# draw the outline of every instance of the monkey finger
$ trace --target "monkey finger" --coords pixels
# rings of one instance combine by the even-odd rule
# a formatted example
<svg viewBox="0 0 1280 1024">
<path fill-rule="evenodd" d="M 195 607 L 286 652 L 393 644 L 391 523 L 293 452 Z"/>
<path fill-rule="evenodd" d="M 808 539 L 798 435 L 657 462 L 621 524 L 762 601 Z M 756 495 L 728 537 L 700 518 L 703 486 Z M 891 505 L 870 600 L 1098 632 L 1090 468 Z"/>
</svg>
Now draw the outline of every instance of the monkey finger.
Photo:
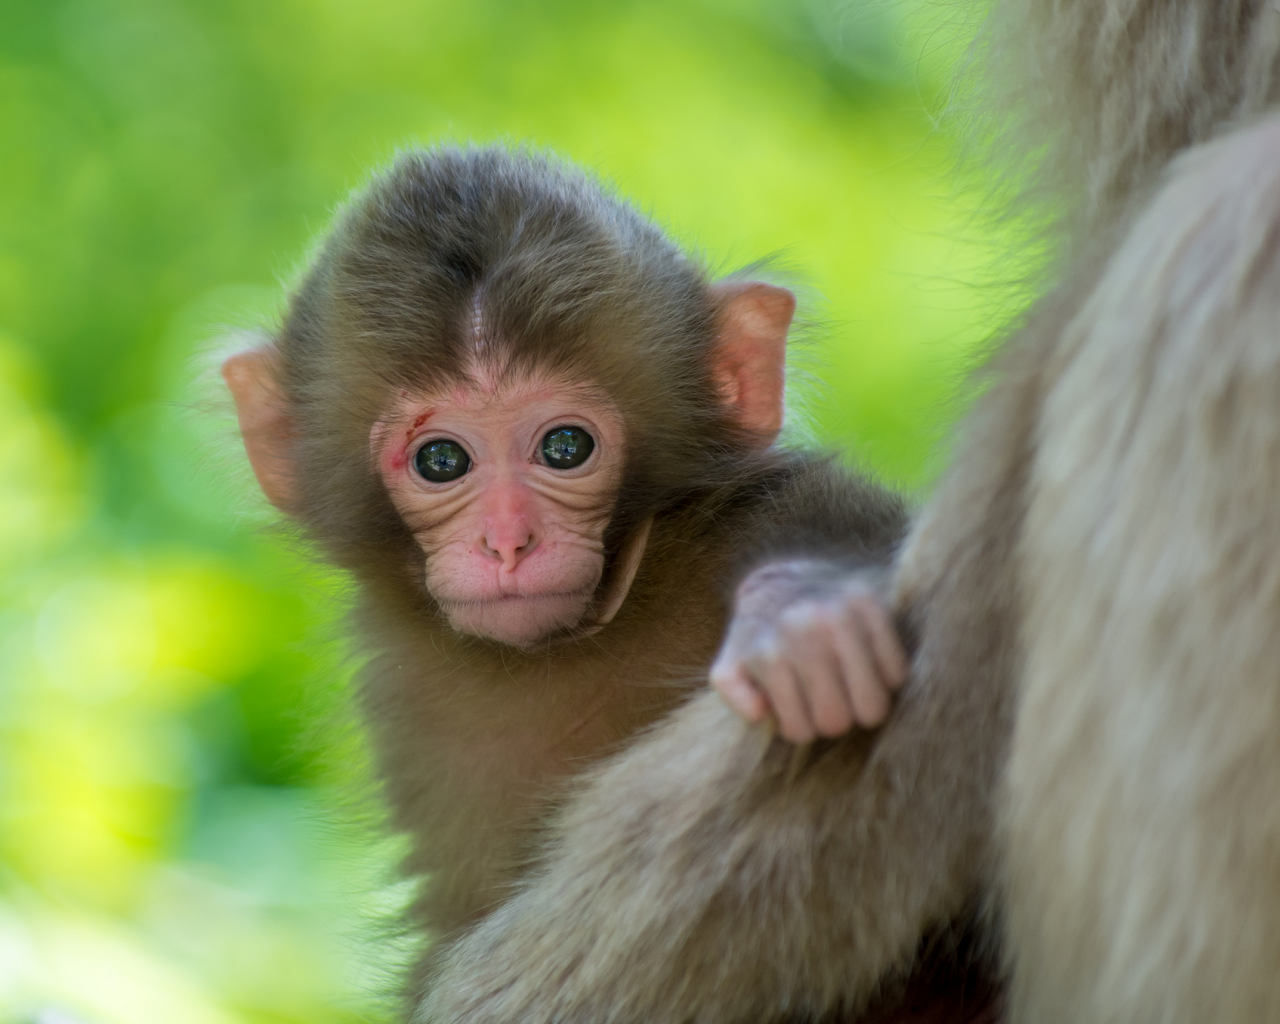
<svg viewBox="0 0 1280 1024">
<path fill-rule="evenodd" d="M 833 641 L 829 635 L 815 636 L 792 660 L 792 672 L 805 697 L 815 731 L 821 736 L 832 737 L 844 734 L 856 723 L 855 711 L 846 691 L 841 664 L 832 646 Z"/>
<path fill-rule="evenodd" d="M 905 681 L 909 667 L 906 654 L 891 617 L 886 608 L 876 598 L 868 597 L 854 601 L 852 610 L 860 623 L 870 651 L 881 678 L 890 689 L 897 689 Z"/>
<path fill-rule="evenodd" d="M 817 734 L 808 705 L 801 687 L 789 665 L 784 662 L 774 661 L 762 675 L 755 676 L 755 681 L 766 693 L 772 705 L 781 735 L 792 743 L 804 743 L 812 741 Z"/>
<path fill-rule="evenodd" d="M 882 724 L 887 717 L 890 707 L 890 690 L 882 679 L 869 650 L 870 641 L 863 629 L 860 616 L 851 613 L 846 628 L 835 632 L 834 639 L 841 666 L 846 692 L 852 705 L 857 722 L 864 727 L 873 728 Z"/>
<path fill-rule="evenodd" d="M 722 664 L 719 659 L 709 675 L 710 684 L 733 711 L 748 722 L 759 722 L 768 717 L 771 710 L 770 702 L 735 662 Z"/>
</svg>

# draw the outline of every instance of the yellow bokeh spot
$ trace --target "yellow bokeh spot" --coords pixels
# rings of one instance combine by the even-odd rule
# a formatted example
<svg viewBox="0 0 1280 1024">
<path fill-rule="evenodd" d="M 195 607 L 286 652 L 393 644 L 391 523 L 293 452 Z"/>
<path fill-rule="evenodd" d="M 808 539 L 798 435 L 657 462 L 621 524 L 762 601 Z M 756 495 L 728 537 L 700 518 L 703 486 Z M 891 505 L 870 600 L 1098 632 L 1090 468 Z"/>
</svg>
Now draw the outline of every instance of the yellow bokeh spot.
<svg viewBox="0 0 1280 1024">
<path fill-rule="evenodd" d="M 248 668 L 261 655 L 264 644 L 265 611 L 258 596 L 222 567 L 206 558 L 178 556 L 160 560 L 148 574 L 147 584 L 157 643 L 155 655 L 157 669 L 176 679 L 179 670 L 217 679 L 229 679 Z"/>
</svg>

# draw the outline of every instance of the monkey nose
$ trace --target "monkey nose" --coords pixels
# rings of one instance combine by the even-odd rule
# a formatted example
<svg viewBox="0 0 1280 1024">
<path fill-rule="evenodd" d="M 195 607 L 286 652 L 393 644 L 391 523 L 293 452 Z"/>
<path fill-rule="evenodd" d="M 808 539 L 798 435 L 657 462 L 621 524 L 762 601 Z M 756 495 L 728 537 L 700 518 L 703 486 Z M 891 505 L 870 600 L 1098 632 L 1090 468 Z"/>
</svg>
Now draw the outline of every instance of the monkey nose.
<svg viewBox="0 0 1280 1024">
<path fill-rule="evenodd" d="M 513 571 L 523 559 L 537 547 L 537 540 L 532 531 L 524 527 L 514 528 L 494 529 L 487 531 L 482 542 L 484 554 L 488 557 L 500 561 L 504 570 Z"/>
</svg>

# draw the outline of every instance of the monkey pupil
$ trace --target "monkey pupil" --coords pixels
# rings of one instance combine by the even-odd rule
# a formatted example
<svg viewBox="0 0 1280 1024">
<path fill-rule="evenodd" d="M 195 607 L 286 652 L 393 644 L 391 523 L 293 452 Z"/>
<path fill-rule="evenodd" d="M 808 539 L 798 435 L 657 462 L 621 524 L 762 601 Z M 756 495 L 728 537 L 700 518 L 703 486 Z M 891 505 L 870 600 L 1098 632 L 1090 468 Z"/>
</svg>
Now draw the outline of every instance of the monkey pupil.
<svg viewBox="0 0 1280 1024">
<path fill-rule="evenodd" d="M 470 458 L 462 447 L 454 441 L 446 439 L 440 439 L 426 443 L 419 449 L 414 458 L 414 464 L 417 471 L 424 479 L 434 482 L 446 482 L 459 478 L 470 469 Z"/>
<path fill-rule="evenodd" d="M 559 427 L 547 433 L 544 437 L 542 445 L 542 453 L 548 465 L 556 469 L 570 469 L 580 465 L 589 457 L 594 448 L 594 440 L 586 431 L 575 427 Z"/>
</svg>

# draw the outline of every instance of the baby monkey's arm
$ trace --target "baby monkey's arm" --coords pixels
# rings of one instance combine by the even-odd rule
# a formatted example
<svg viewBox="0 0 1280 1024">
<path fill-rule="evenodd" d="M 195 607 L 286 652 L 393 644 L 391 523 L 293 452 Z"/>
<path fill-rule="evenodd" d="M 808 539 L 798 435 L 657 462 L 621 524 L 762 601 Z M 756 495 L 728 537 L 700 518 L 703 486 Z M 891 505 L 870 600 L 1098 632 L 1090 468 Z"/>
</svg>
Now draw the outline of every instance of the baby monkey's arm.
<svg viewBox="0 0 1280 1024">
<path fill-rule="evenodd" d="M 796 744 L 841 735 L 856 725 L 869 729 L 881 725 L 889 713 L 892 695 L 907 677 L 907 658 L 890 614 L 878 594 L 876 584 L 883 571 L 871 569 L 854 572 L 816 560 L 794 559 L 767 564 L 748 575 L 736 590 L 733 616 L 723 645 L 709 675 L 712 685 L 735 712 L 750 722 L 774 717 L 782 736 Z"/>
</svg>

